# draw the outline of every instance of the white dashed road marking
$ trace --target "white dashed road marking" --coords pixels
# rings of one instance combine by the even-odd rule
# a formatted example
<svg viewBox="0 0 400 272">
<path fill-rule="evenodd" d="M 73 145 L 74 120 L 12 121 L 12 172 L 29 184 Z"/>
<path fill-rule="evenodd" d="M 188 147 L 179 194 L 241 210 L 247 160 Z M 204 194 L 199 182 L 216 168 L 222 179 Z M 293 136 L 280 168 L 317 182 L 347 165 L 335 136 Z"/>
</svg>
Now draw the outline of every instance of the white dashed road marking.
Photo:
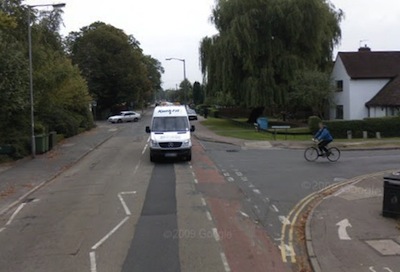
<svg viewBox="0 0 400 272">
<path fill-rule="evenodd" d="M 279 210 L 275 205 L 271 205 L 271 207 L 277 214 L 279 211 Z"/>
<path fill-rule="evenodd" d="M 238 177 L 242 177 L 244 175 L 240 172 L 236 172 L 236 174 Z"/>
<path fill-rule="evenodd" d="M 221 257 L 224 267 L 224 268 L 226 272 L 230 272 L 231 270 L 229 265 L 225 254 L 223 253 L 221 253 Z"/>
<path fill-rule="evenodd" d="M 206 215 L 209 221 L 212 221 L 212 217 L 210 213 L 210 211 L 209 213 L 207 210 Z"/>
<path fill-rule="evenodd" d="M 291 225 L 291 223 L 289 219 L 287 217 L 283 216 L 279 216 L 279 219 L 281 223 L 287 225 Z"/>
<path fill-rule="evenodd" d="M 93 251 L 91 252 L 90 253 L 90 260 L 91 272 L 97 272 L 96 257 L 95 252 Z"/>
<path fill-rule="evenodd" d="M 215 239 L 218 243 L 220 241 L 220 237 L 217 229 L 215 228 L 212 229 L 212 231 Z"/>
</svg>

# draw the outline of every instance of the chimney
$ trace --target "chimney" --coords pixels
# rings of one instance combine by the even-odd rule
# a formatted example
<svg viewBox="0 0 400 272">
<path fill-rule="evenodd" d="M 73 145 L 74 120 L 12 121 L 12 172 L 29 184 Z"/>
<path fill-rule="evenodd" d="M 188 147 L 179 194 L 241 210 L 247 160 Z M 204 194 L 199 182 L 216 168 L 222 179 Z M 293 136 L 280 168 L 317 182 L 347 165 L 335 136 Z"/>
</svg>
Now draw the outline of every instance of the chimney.
<svg viewBox="0 0 400 272">
<path fill-rule="evenodd" d="M 360 47 L 358 51 L 361 52 L 371 52 L 371 48 L 369 48 L 366 44 L 364 47 Z"/>
</svg>

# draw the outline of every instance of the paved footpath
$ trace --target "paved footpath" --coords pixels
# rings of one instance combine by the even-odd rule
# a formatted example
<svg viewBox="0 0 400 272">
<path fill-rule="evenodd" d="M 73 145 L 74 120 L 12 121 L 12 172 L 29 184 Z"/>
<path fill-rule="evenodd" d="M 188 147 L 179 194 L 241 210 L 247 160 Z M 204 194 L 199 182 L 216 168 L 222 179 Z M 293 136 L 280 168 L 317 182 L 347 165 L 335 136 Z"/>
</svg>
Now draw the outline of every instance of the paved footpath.
<svg viewBox="0 0 400 272">
<path fill-rule="evenodd" d="M 98 126 L 94 129 L 71 138 L 66 139 L 61 142 L 51 151 L 42 155 L 37 155 L 35 159 L 27 158 L 16 162 L 10 167 L 5 168 L 0 173 L 0 215 L 5 213 L 14 206 L 25 199 L 30 192 L 44 185 L 52 180 L 57 176 L 77 162 L 116 133 L 117 129 L 109 125 L 105 122 L 98 122 Z"/>
<path fill-rule="evenodd" d="M 323 200 L 314 210 L 308 219 L 307 238 L 309 255 L 313 265 L 314 271 L 345 272 L 400 272 L 400 220 L 382 217 L 383 189 L 383 177 L 391 172 L 386 173 L 379 173 L 354 180 L 355 182 Z"/>
</svg>

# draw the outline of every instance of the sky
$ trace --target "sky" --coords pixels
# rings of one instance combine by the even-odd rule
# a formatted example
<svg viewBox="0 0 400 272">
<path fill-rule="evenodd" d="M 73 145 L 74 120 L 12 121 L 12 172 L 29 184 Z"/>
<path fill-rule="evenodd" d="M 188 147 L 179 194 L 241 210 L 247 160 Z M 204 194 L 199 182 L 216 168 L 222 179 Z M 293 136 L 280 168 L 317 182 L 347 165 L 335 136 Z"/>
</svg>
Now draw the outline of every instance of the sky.
<svg viewBox="0 0 400 272">
<path fill-rule="evenodd" d="M 211 12 L 214 5 L 214 0 L 117 0 L 110 1 L 91 0 L 26 0 L 24 4 L 41 4 L 66 3 L 63 16 L 65 25 L 60 32 L 65 35 L 72 31 L 79 31 L 79 29 L 96 21 L 101 21 L 124 30 L 127 34 L 131 34 L 140 42 L 145 54 L 150 55 L 161 61 L 165 71 L 163 78 L 163 89 L 174 88 L 183 80 L 183 63 L 178 61 L 168 61 L 164 59 L 172 57 L 186 60 L 186 68 L 187 78 L 192 82 L 197 81 L 202 82 L 202 76 L 200 70 L 198 49 L 201 39 L 206 36 L 211 36 L 217 33 L 210 21 Z M 340 46 L 334 51 L 353 51 L 366 44 L 373 50 L 400 50 L 400 0 L 330 0 L 334 5 L 344 11 L 345 18 L 341 25 L 342 31 L 342 40 Z"/>
</svg>

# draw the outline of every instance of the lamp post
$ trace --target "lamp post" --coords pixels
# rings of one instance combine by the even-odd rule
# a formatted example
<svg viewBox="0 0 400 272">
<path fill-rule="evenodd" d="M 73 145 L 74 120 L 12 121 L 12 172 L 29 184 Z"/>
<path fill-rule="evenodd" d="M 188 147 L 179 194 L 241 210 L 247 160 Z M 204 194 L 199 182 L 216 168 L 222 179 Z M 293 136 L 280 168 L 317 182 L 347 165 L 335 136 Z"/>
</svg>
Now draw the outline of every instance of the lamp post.
<svg viewBox="0 0 400 272">
<path fill-rule="evenodd" d="M 186 63 L 185 59 L 175 58 L 166 58 L 166 61 L 176 60 L 177 61 L 181 61 L 183 64 L 184 81 L 184 97 L 185 101 L 184 103 L 185 105 L 189 102 L 188 101 L 186 86 Z"/>
<path fill-rule="evenodd" d="M 35 8 L 36 7 L 52 7 L 55 9 L 63 8 L 67 4 L 63 3 L 58 3 L 60 4 L 50 4 L 32 5 L 28 5 L 28 32 L 29 54 L 29 78 L 30 88 L 31 120 L 31 148 L 32 158 L 35 158 L 36 152 L 35 132 L 34 131 L 35 127 L 34 118 L 34 106 L 33 83 L 33 72 L 32 49 L 32 36 L 31 13 L 31 9 Z"/>
</svg>

